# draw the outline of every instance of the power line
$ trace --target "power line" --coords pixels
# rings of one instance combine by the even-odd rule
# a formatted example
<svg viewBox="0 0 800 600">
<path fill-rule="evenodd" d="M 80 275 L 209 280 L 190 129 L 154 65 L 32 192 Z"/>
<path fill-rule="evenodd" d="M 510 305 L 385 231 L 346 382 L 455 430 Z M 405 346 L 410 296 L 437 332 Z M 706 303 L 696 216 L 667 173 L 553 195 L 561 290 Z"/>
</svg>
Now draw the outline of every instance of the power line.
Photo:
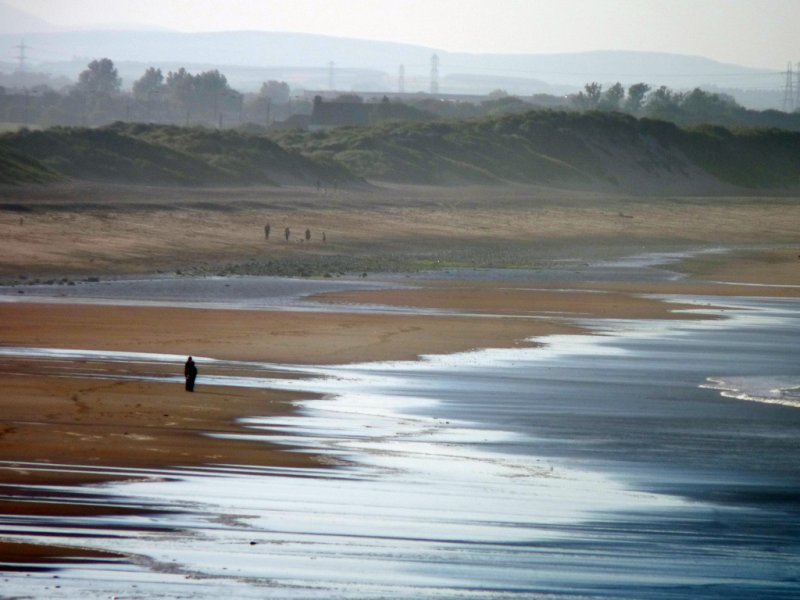
<svg viewBox="0 0 800 600">
<path fill-rule="evenodd" d="M 800 62 L 796 62 L 796 74 L 797 80 L 795 90 L 794 108 L 796 109 L 800 108 Z"/>
<path fill-rule="evenodd" d="M 793 86 L 794 82 L 794 75 L 792 62 L 790 61 L 787 66 L 786 76 L 784 89 L 783 108 L 783 112 L 793 112 L 795 107 L 795 98 Z"/>
<path fill-rule="evenodd" d="M 431 58 L 430 90 L 430 94 L 439 94 L 439 60 L 438 55 L 434 54 Z"/>
<path fill-rule="evenodd" d="M 19 71 L 24 73 L 27 67 L 26 63 L 27 59 L 26 51 L 30 47 L 26 45 L 24 40 L 22 40 L 21 43 L 14 47 L 20 51 L 15 58 L 17 58 L 19 62 Z"/>
</svg>

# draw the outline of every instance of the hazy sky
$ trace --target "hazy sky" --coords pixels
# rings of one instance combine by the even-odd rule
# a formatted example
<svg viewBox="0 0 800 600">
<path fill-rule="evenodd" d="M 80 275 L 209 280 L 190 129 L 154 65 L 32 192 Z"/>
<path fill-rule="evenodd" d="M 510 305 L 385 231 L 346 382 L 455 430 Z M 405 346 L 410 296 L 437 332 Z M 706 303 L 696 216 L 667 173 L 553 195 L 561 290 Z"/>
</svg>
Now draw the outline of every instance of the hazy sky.
<svg viewBox="0 0 800 600">
<path fill-rule="evenodd" d="M 610 49 L 660 51 L 698 55 L 748 66 L 783 69 L 788 61 L 800 61 L 800 0 L 2 0 L 8 4 L 39 16 L 58 26 L 78 27 L 112 23 L 134 23 L 185 31 L 254 30 L 305 32 L 411 43 L 452 51 L 503 53 L 544 53 Z"/>
</svg>

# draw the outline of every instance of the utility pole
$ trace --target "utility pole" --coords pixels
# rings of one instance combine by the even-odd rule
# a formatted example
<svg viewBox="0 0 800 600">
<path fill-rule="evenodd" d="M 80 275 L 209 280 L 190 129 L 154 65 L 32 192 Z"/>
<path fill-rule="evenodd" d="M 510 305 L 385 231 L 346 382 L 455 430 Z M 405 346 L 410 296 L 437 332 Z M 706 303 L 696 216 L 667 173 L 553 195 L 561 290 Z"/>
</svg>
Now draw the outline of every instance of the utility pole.
<svg viewBox="0 0 800 600">
<path fill-rule="evenodd" d="M 439 59 L 438 55 L 434 54 L 431 58 L 430 92 L 432 94 L 439 94 Z"/>
<path fill-rule="evenodd" d="M 29 47 L 26 45 L 24 40 L 22 40 L 21 43 L 15 46 L 19 51 L 16 57 L 19 62 L 18 71 L 20 77 L 20 81 L 23 88 L 27 89 L 26 84 L 27 62 L 27 56 L 26 51 Z"/>
<path fill-rule="evenodd" d="M 21 43 L 15 46 L 19 51 L 16 57 L 20 63 L 18 68 L 20 72 L 26 72 L 26 62 L 27 58 L 26 51 L 29 48 L 22 39 Z"/>
<path fill-rule="evenodd" d="M 784 92 L 783 107 L 783 112 L 793 112 L 795 107 L 795 101 L 793 85 L 794 81 L 793 65 L 790 60 L 787 67 Z"/>
<path fill-rule="evenodd" d="M 404 65 L 401 64 L 399 67 L 398 78 L 398 91 L 401 95 L 405 93 L 405 70 Z"/>
<path fill-rule="evenodd" d="M 796 69 L 795 73 L 797 78 L 795 90 L 795 99 L 794 106 L 795 110 L 800 109 L 800 62 L 796 62 Z"/>
</svg>

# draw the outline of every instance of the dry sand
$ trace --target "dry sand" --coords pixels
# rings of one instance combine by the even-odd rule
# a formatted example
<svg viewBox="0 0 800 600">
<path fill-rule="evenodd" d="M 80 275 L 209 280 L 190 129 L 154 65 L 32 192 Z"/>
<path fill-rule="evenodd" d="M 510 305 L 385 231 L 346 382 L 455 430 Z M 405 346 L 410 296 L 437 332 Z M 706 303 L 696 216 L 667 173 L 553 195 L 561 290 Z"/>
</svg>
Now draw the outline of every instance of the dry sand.
<svg viewBox="0 0 800 600">
<path fill-rule="evenodd" d="M 640 198 L 527 187 L 498 187 L 437 188 L 402 186 L 348 190 L 323 195 L 305 188 L 181 189 L 77 184 L 59 187 L 0 188 L 0 278 L 173 271 L 193 266 L 325 256 L 419 256 L 422 260 L 459 263 L 487 261 L 516 266 L 566 258 L 586 259 L 674 248 L 797 244 L 800 204 L 791 198 L 748 197 L 734 198 Z M 265 241 L 263 227 L 268 221 L 272 227 L 271 240 Z M 301 241 L 307 228 L 313 232 L 310 245 Z M 290 244 L 283 240 L 284 227 L 292 229 Z M 324 230 L 328 243 L 320 241 Z"/>
<path fill-rule="evenodd" d="M 731 255 L 704 255 L 681 266 L 694 280 L 657 284 L 621 283 L 560 287 L 478 282 L 439 282 L 412 289 L 330 294 L 325 300 L 447 309 L 469 315 L 438 315 L 314 313 L 18 303 L 0 303 L 0 345 L 9 346 L 159 352 L 278 363 L 315 364 L 413 358 L 423 353 L 441 353 L 525 343 L 527 337 L 575 331 L 574 317 L 675 318 L 675 307 L 641 295 L 647 293 L 798 295 L 800 288 L 718 284 L 714 281 L 796 286 L 800 283 L 800 202 L 784 198 L 639 199 L 529 188 L 434 189 L 393 187 L 319 195 L 310 190 L 206 190 L 138 189 L 77 185 L 68 187 L 4 190 L 0 196 L 0 276 L 8 278 L 138 273 L 231 261 L 261 260 L 284 256 L 436 253 L 473 246 L 477 253 L 523 248 L 527 262 L 611 256 L 625 252 L 726 246 L 748 248 Z M 83 366 L 76 361 L 0 360 L 3 411 L 0 420 L 0 486 L 51 482 L 79 484 L 98 477 L 14 467 L 12 462 L 151 467 L 221 463 L 311 465 L 315 458 L 262 444 L 213 440 L 205 433 L 241 431 L 237 417 L 291 412 L 293 395 L 267 390 L 227 389 L 201 385 L 190 395 L 177 384 L 81 378 Z M 41 504 L 32 495 L 24 502 L 6 499 L 2 511 L 11 514 L 59 514 L 76 509 L 69 502 Z M 19 544 L 0 544 L 0 562 L 78 554 L 58 548 L 50 551 Z M 328 244 L 315 237 L 310 244 L 263 239 L 263 222 L 272 223 L 274 239 L 287 226 L 327 233 Z M 125 367 L 146 374 L 164 372 L 165 367 Z"/>
</svg>

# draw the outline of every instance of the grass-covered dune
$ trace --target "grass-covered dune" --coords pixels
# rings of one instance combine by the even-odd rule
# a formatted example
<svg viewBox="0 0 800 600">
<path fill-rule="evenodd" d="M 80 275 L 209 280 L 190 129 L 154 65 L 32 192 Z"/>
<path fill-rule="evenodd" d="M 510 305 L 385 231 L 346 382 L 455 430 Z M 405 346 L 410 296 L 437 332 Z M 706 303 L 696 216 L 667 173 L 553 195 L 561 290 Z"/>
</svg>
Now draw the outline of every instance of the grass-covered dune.
<svg viewBox="0 0 800 600">
<path fill-rule="evenodd" d="M 733 130 L 706 126 L 684 129 L 670 123 L 632 117 L 616 113 L 576 113 L 553 111 L 532 111 L 527 113 L 471 120 L 430 123 L 392 123 L 370 128 L 343 128 L 320 132 L 285 132 L 274 138 L 283 146 L 317 158 L 340 162 L 358 175 L 370 179 L 429 184 L 513 182 L 658 192 L 700 188 L 705 191 L 724 185 L 764 188 L 793 186 L 800 183 L 800 133 L 778 130 Z"/>
<path fill-rule="evenodd" d="M 75 179 L 141 184 L 172 185 L 227 185 L 309 183 L 322 179 L 326 181 L 352 180 L 351 172 L 337 164 L 315 161 L 290 150 L 286 150 L 267 138 L 231 131 L 166 126 L 117 123 L 104 128 L 53 128 L 42 131 L 25 131 L 0 136 L 0 151 L 17 153 L 55 173 Z M 16 181 L 27 180 L 17 176 Z"/>
<path fill-rule="evenodd" d="M 392 122 L 370 127 L 345 127 L 316 132 L 290 131 L 264 136 L 239 131 L 121 123 L 102 128 L 55 128 L 43 131 L 24 131 L 0 136 L 0 182 L 44 182 L 58 175 L 76 179 L 159 185 L 217 185 L 347 183 L 365 180 L 434 185 L 516 183 L 640 193 L 725 193 L 741 189 L 794 189 L 800 182 L 800 133 L 773 129 L 731 130 L 714 126 L 681 128 L 673 124 L 614 113 L 539 111 L 477 119 L 434 122 Z"/>
<path fill-rule="evenodd" d="M 0 184 L 13 184 L 26 182 L 37 183 L 47 183 L 54 182 L 62 178 L 59 174 L 50 169 L 40 162 L 33 158 L 0 144 Z"/>
</svg>

